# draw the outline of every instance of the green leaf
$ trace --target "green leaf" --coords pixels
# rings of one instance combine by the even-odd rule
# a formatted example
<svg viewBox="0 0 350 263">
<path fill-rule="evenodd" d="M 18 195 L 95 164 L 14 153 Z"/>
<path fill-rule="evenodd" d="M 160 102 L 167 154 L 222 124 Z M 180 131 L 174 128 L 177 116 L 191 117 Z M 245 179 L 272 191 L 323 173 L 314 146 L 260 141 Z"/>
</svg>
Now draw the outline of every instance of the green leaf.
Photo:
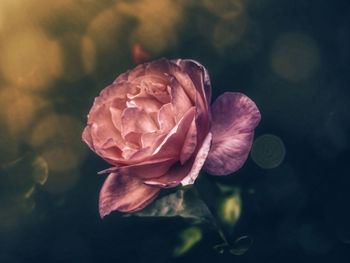
<svg viewBox="0 0 350 263">
<path fill-rule="evenodd" d="M 179 238 L 181 239 L 181 244 L 175 248 L 173 253 L 174 257 L 178 257 L 186 253 L 187 252 L 196 244 L 202 239 L 202 232 L 200 228 L 196 227 L 191 227 L 186 229 L 179 234 Z"/>
<path fill-rule="evenodd" d="M 146 217 L 176 217 L 176 216 L 195 220 L 197 222 L 201 222 L 208 221 L 213 222 L 214 218 L 207 206 L 203 201 L 196 196 L 192 189 L 186 190 L 181 189 L 175 192 L 165 196 L 158 199 L 148 206 L 142 210 L 132 214 L 137 216 Z"/>
</svg>

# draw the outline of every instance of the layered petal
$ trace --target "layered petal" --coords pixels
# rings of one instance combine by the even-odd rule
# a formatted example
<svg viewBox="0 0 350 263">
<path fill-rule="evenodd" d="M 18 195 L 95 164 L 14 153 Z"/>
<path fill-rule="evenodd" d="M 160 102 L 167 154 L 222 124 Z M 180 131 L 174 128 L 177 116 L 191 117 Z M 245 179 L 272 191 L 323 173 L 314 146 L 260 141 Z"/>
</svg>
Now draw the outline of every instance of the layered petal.
<svg viewBox="0 0 350 263">
<path fill-rule="evenodd" d="M 161 176 L 157 178 L 147 179 L 143 182 L 147 185 L 154 186 L 162 188 L 167 188 L 174 187 L 180 184 L 183 179 L 188 175 L 193 165 L 194 159 L 193 157 L 192 160 L 190 160 L 182 166 L 180 162 L 178 162 L 172 166 L 168 172 Z"/>
<path fill-rule="evenodd" d="M 158 124 L 159 122 L 160 130 L 163 132 L 168 132 L 175 126 L 175 122 L 173 110 L 171 103 L 166 103 L 168 104 L 164 104 L 160 109 L 158 113 Z"/>
<path fill-rule="evenodd" d="M 183 165 L 179 162 L 172 166 L 170 170 L 165 174 L 157 178 L 148 179 L 144 181 L 145 184 L 159 187 L 163 188 L 174 187 L 181 183 L 184 187 L 186 185 L 193 184 L 197 177 L 205 161 L 210 148 L 212 138 L 212 134 L 209 132 L 201 147 L 197 151 L 195 155 Z"/>
<path fill-rule="evenodd" d="M 247 158 L 253 141 L 254 129 L 258 124 L 261 118 L 260 113 L 255 103 L 242 93 L 227 92 L 220 96 L 211 107 L 212 121 L 211 131 L 213 135 L 212 145 L 204 166 L 205 170 L 209 173 L 215 175 L 227 175 L 239 169 L 244 163 Z"/>
<path fill-rule="evenodd" d="M 182 118 L 167 135 L 164 140 L 155 150 L 152 155 L 151 159 L 164 158 L 179 156 L 184 142 L 186 137 L 187 132 L 194 118 L 195 112 L 195 107 L 191 107 Z"/>
<path fill-rule="evenodd" d="M 158 130 L 158 128 L 156 124 L 149 114 L 148 115 L 145 111 L 138 108 L 127 108 L 123 111 L 121 119 L 122 123 L 122 135 L 124 136 L 129 133 L 132 132 L 140 133 L 149 132 L 153 132 L 157 130 Z"/>
<path fill-rule="evenodd" d="M 115 173 L 126 176 L 137 177 L 142 179 L 146 179 L 158 177 L 166 173 L 170 168 L 177 160 L 172 158 L 168 158 L 166 159 L 161 159 L 149 161 L 142 162 L 138 164 L 126 166 L 118 167 L 113 167 L 99 172 L 99 174 L 106 173 Z"/>
<path fill-rule="evenodd" d="M 99 210 L 101 218 L 109 214 L 113 211 L 118 210 L 122 212 L 131 212 L 136 211 L 141 209 L 154 200 L 158 194 L 159 188 L 152 187 L 144 184 L 141 180 L 135 177 L 126 176 L 115 173 L 111 173 L 107 178 L 104 183 L 102 187 L 100 192 L 99 203 Z"/>
<path fill-rule="evenodd" d="M 174 63 L 180 67 L 182 71 L 186 73 L 191 79 L 194 85 L 194 86 L 200 93 L 203 97 L 203 99 L 206 103 L 206 104 L 209 109 L 211 98 L 211 87 L 210 80 L 208 72 L 205 67 L 198 62 L 198 61 L 187 59 L 176 59 L 178 60 L 173 60 Z M 178 79 L 182 79 L 181 77 Z"/>
<path fill-rule="evenodd" d="M 171 89 L 171 103 L 173 107 L 173 112 L 175 119 L 177 123 L 182 117 L 193 105 L 190 100 L 183 88 L 175 78 L 174 77 L 171 81 L 170 85 Z"/>
<path fill-rule="evenodd" d="M 197 129 L 195 119 L 192 120 L 189 130 L 187 132 L 185 140 L 183 146 L 181 150 L 180 156 L 180 160 L 181 164 L 184 164 L 193 154 L 196 148 L 197 144 Z"/>
<path fill-rule="evenodd" d="M 195 159 L 191 169 L 184 179 L 181 182 L 183 186 L 191 184 L 193 184 L 197 177 L 198 177 L 199 173 L 205 162 L 209 152 L 211 146 L 212 138 L 212 134 L 208 133 L 201 147 L 198 151 L 195 157 Z"/>
</svg>

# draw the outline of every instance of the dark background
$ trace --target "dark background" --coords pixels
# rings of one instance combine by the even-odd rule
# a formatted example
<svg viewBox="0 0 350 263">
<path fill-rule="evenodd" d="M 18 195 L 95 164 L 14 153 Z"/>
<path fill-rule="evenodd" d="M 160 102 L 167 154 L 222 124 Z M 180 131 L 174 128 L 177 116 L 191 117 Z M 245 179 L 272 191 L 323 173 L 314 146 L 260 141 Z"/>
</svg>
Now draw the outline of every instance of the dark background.
<svg viewBox="0 0 350 263">
<path fill-rule="evenodd" d="M 350 6 L 348 1 L 298 0 L 202 0 L 198 1 L 172 0 L 89 1 L 85 0 L 46 1 L 42 0 L 19 1 L 1 0 L 0 9 L 0 262 L 340 262 L 350 262 L 349 163 L 349 139 L 350 117 L 349 108 Z M 241 236 L 249 236 L 253 241 L 245 255 L 220 254 L 212 248 L 221 242 L 218 232 L 206 225 L 196 225 L 202 236 L 183 256 L 175 257 L 172 251 L 182 243 L 179 233 L 193 226 L 193 222 L 179 218 L 159 218 L 125 217 L 116 211 L 101 221 L 98 212 L 98 192 L 105 178 L 95 173 L 109 166 L 81 143 L 81 133 L 94 97 L 121 73 L 133 67 L 131 48 L 137 41 L 155 59 L 160 57 L 196 59 L 209 69 L 213 89 L 213 100 L 225 91 L 239 91 L 253 99 L 261 111 L 262 119 L 255 133 L 254 153 L 239 172 L 226 177 L 212 177 L 202 172 L 201 176 L 213 184 L 219 183 L 240 189 L 241 196 L 240 217 L 229 237 L 232 241 Z"/>
</svg>

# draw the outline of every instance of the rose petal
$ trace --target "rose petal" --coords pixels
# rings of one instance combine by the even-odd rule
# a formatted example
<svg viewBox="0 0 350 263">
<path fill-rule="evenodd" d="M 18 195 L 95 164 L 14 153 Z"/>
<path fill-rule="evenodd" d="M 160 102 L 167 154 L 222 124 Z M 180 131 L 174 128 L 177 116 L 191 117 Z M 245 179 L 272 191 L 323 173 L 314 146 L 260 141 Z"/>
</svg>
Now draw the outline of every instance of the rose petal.
<svg viewBox="0 0 350 263">
<path fill-rule="evenodd" d="M 171 74 L 172 74 L 172 76 L 176 78 L 177 82 L 178 81 L 185 91 L 187 95 L 191 100 L 194 104 L 195 102 L 195 94 L 197 91 L 190 77 L 184 72 L 176 65 L 176 67 Z"/>
<path fill-rule="evenodd" d="M 212 138 L 212 134 L 209 132 L 200 149 L 198 151 L 194 158 L 194 156 L 183 165 L 179 162 L 172 166 L 169 171 L 165 174 L 157 178 L 154 178 L 144 181 L 145 184 L 159 187 L 163 188 L 174 187 L 180 184 L 185 185 L 193 184 L 197 177 L 205 161 L 210 148 Z"/>
<path fill-rule="evenodd" d="M 148 147 L 153 147 L 154 149 L 158 147 L 159 144 L 163 141 L 166 136 L 167 135 L 160 131 L 154 131 L 156 132 L 146 133 L 142 134 L 141 138 L 142 146 L 143 148 Z"/>
<path fill-rule="evenodd" d="M 114 107 L 110 107 L 109 109 L 112 117 L 111 116 L 112 122 L 117 130 L 120 132 L 122 128 L 121 125 L 122 110 L 119 109 Z"/>
<path fill-rule="evenodd" d="M 142 84 L 144 87 L 144 88 L 148 95 L 153 97 L 163 104 L 169 103 L 171 99 L 170 95 L 168 91 L 167 85 L 159 82 L 149 82 L 143 81 Z"/>
<path fill-rule="evenodd" d="M 165 159 L 161 159 L 143 162 L 138 164 L 127 166 L 117 167 L 113 167 L 99 172 L 99 174 L 106 173 L 115 173 L 126 176 L 136 177 L 144 179 L 155 178 L 165 174 L 176 161 L 175 159 L 171 158 L 167 158 Z"/>
<path fill-rule="evenodd" d="M 146 75 L 149 74 L 161 75 L 167 73 L 169 73 L 171 65 L 169 60 L 165 58 L 161 58 L 159 59 L 146 64 Z"/>
<path fill-rule="evenodd" d="M 87 144 L 92 151 L 96 151 L 95 150 L 93 146 L 93 143 L 91 135 L 91 125 L 88 124 L 84 129 L 82 136 L 82 140 Z"/>
<path fill-rule="evenodd" d="M 210 106 L 211 96 L 211 87 L 209 75 L 207 69 L 197 61 L 188 59 L 178 59 L 172 61 L 179 66 L 182 70 L 182 71 L 187 73 L 190 77 L 195 86 L 203 97 L 203 99 L 206 103 L 208 108 Z"/>
<path fill-rule="evenodd" d="M 157 126 L 149 114 L 148 114 L 144 111 L 138 108 L 127 108 L 123 111 L 122 116 L 122 135 L 124 136 L 129 133 L 132 132 L 140 133 L 157 131 L 158 127 Z"/>
<path fill-rule="evenodd" d="M 151 97 L 147 97 L 149 98 L 136 98 L 132 99 L 129 103 L 133 103 L 132 104 L 140 109 L 144 110 L 147 113 L 154 112 L 158 112 L 162 105 L 159 101 Z"/>
<path fill-rule="evenodd" d="M 214 175 L 227 175 L 239 169 L 244 164 L 250 150 L 253 138 L 254 129 L 258 124 L 261 118 L 260 113 L 255 103 L 246 96 L 244 94 L 231 92 L 227 92 L 220 96 L 214 103 L 211 108 L 213 120 L 211 130 L 213 137 L 212 145 L 205 164 L 204 166 L 207 172 Z"/>
<path fill-rule="evenodd" d="M 186 137 L 183 146 L 181 150 L 180 156 L 180 160 L 181 164 L 183 164 L 191 157 L 195 150 L 197 145 L 197 131 L 195 119 L 191 122 L 191 125 L 186 135 Z"/>
<path fill-rule="evenodd" d="M 171 157 L 179 156 L 183 144 L 188 130 L 194 117 L 195 111 L 195 107 L 191 107 L 188 111 L 174 128 L 169 132 L 167 136 L 164 140 L 153 153 L 151 159 Z"/>
<path fill-rule="evenodd" d="M 162 188 L 165 188 L 174 187 L 180 184 L 183 179 L 188 175 L 193 165 L 194 159 L 190 160 L 183 165 L 179 162 L 172 166 L 168 172 L 161 176 L 157 178 L 147 179 L 149 180 L 143 180 L 146 185 L 154 186 Z"/>
<path fill-rule="evenodd" d="M 174 117 L 175 117 L 175 121 L 178 122 L 182 117 L 193 105 L 190 100 L 186 93 L 182 87 L 177 81 L 174 77 L 171 81 L 170 85 L 171 89 L 171 103 L 173 107 Z"/>
<path fill-rule="evenodd" d="M 125 176 L 115 173 L 111 173 L 107 178 L 104 183 L 102 187 L 100 192 L 99 205 L 99 210 L 101 218 L 109 214 L 113 211 L 118 210 L 122 212 L 131 212 L 139 210 L 143 208 L 155 199 L 159 191 L 158 188 L 148 186 L 144 184 L 140 179 L 133 177 Z"/>
<path fill-rule="evenodd" d="M 160 128 L 161 131 L 164 132 L 169 132 L 175 125 L 174 115 L 173 110 L 171 103 L 167 103 L 169 104 L 164 104 L 160 109 L 158 113 L 158 121 Z"/>
<path fill-rule="evenodd" d="M 197 177 L 198 177 L 199 173 L 205 162 L 209 152 L 212 140 L 212 134 L 208 133 L 201 147 L 196 155 L 193 165 L 190 171 L 186 177 L 180 182 L 183 186 L 191 184 L 193 184 Z"/>
</svg>

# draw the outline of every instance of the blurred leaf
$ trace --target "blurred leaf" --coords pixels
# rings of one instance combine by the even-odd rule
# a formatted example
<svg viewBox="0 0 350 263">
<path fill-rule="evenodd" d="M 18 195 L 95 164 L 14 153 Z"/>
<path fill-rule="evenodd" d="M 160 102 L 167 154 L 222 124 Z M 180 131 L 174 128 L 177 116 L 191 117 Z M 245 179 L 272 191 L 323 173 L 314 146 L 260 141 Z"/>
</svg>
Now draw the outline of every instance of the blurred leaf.
<svg viewBox="0 0 350 263">
<path fill-rule="evenodd" d="M 253 241 L 249 236 L 243 236 L 236 239 L 236 240 L 233 245 L 231 249 L 229 250 L 231 254 L 236 255 L 242 255 L 246 253 L 251 245 L 252 245 Z"/>
<path fill-rule="evenodd" d="M 195 195 L 192 189 L 186 190 L 181 189 L 174 193 L 165 196 L 158 199 L 148 206 L 142 210 L 138 212 L 132 214 L 135 215 L 145 217 L 173 217 L 177 216 L 185 218 L 193 219 L 197 222 L 205 222 L 203 221 L 215 222 L 212 214 L 205 203 Z"/>
<path fill-rule="evenodd" d="M 179 234 L 179 236 L 181 240 L 181 244 L 175 248 L 173 253 L 174 257 L 178 257 L 189 251 L 190 249 L 202 239 L 202 233 L 200 228 L 196 227 L 191 227 L 186 229 Z"/>
<path fill-rule="evenodd" d="M 233 228 L 240 216 L 241 212 L 242 202 L 240 194 L 240 190 L 237 188 L 231 188 L 227 186 L 220 185 L 220 189 L 225 193 L 230 195 L 223 198 L 219 201 L 219 205 L 218 214 L 219 217 L 223 223 L 225 225 L 232 231 Z"/>
<path fill-rule="evenodd" d="M 20 183 L 21 184 L 30 184 L 34 182 L 43 185 L 47 181 L 48 173 L 48 164 L 43 158 L 32 152 L 28 152 L 16 160 L 4 165 L 3 168 L 10 179 L 10 181 L 16 184 Z"/>
<path fill-rule="evenodd" d="M 35 190 L 35 185 L 34 185 L 24 194 L 24 198 L 27 199 L 31 197 Z"/>
</svg>

